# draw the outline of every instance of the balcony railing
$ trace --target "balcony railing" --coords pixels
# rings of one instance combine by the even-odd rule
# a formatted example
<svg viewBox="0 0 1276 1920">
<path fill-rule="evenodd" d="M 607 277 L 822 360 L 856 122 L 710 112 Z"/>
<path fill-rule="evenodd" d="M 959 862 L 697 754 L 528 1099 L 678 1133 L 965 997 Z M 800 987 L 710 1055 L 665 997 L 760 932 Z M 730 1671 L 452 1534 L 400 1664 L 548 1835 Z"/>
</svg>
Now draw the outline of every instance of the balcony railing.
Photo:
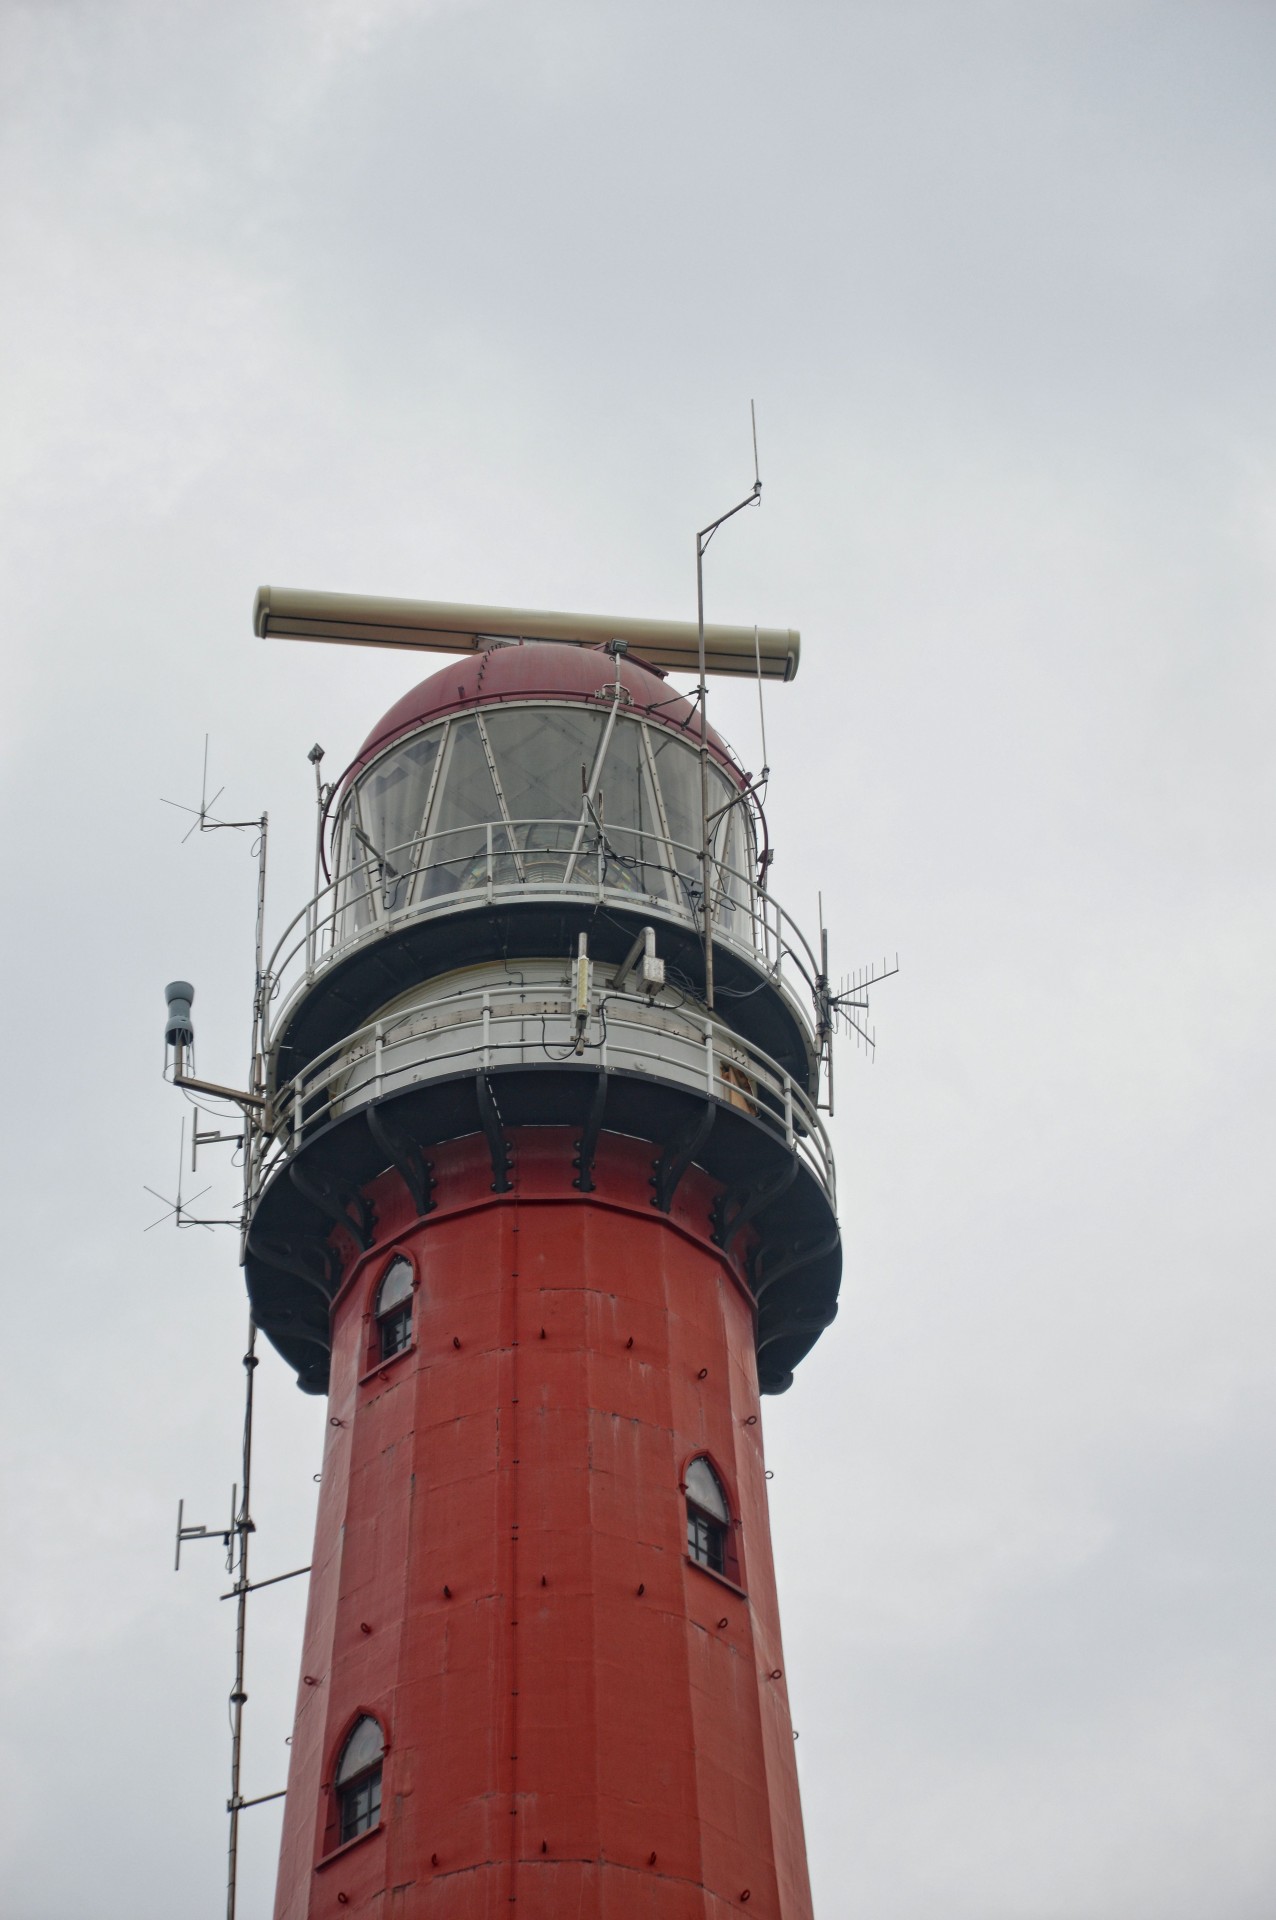
<svg viewBox="0 0 1276 1920">
<path fill-rule="evenodd" d="M 294 1004 L 334 965 L 398 929 L 480 905 L 503 905 L 536 899 L 585 899 L 699 931 L 703 930 L 703 851 L 648 832 L 595 825 L 585 830 L 578 820 L 518 820 L 463 826 L 386 850 L 371 848 L 303 907 L 285 929 L 267 963 L 263 997 L 263 1047 L 268 1052 Z M 814 952 L 795 921 L 755 879 L 710 856 L 708 873 L 715 944 L 740 953 L 803 1011 L 816 1002 L 819 968 Z"/>
<path fill-rule="evenodd" d="M 831 1147 L 818 1111 L 804 1089 L 775 1061 L 714 1018 L 613 990 L 597 996 L 583 1034 L 578 1033 L 573 995 L 568 987 L 509 984 L 462 990 L 376 1020 L 332 1046 L 274 1092 L 271 1117 L 251 1179 L 255 1194 L 321 1128 L 347 1113 L 415 1086 L 469 1072 L 536 1066 L 582 1058 L 590 1065 L 685 1087 L 750 1115 L 796 1154 L 835 1207 L 835 1179 Z"/>
</svg>

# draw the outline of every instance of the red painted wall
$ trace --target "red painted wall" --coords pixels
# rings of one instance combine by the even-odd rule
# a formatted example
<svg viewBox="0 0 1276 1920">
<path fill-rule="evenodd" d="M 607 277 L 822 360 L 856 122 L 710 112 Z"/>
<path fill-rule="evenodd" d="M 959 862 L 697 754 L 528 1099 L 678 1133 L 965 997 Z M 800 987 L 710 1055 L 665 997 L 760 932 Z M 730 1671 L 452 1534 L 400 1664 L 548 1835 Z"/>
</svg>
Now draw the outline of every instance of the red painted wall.
<svg viewBox="0 0 1276 1920">
<path fill-rule="evenodd" d="M 336 1306 L 330 1410 L 275 1917 L 376 1915 L 378 1920 L 489 1920 L 515 1912 L 540 1920 L 688 1920 L 744 1912 L 753 1920 L 810 1920 L 811 1909 L 771 1556 L 750 1304 L 737 1272 L 709 1239 L 713 1184 L 693 1168 L 666 1218 L 651 1207 L 651 1146 L 604 1134 L 591 1196 L 574 1192 L 568 1131 L 515 1131 L 515 1192 L 495 1197 L 481 1137 L 434 1150 L 437 1210 L 418 1221 L 395 1174 L 376 1182 L 377 1245 L 351 1260 Z M 387 1734 L 381 1827 L 325 1857 L 331 1776 L 342 1739 L 361 1709 L 377 1714 Z M 688 1560 L 681 1469 L 700 1451 L 710 1455 L 731 1497 L 743 1594 Z M 380 1368 L 371 1366 L 372 1295 L 392 1251 L 407 1253 L 416 1266 L 413 1347 Z"/>
</svg>

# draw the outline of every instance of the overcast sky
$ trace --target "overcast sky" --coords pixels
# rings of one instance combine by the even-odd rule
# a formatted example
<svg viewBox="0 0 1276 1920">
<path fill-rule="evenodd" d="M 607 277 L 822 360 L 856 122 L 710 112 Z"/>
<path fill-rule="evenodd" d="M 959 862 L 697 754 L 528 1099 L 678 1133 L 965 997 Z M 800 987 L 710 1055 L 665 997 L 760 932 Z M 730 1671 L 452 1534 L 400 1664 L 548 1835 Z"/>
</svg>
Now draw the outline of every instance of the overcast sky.
<svg viewBox="0 0 1276 1920">
<path fill-rule="evenodd" d="M 403 657 L 258 642 L 249 628 L 258 583 L 691 617 L 695 530 L 751 483 L 747 403 L 757 400 L 765 501 L 722 533 L 709 559 L 709 616 L 800 627 L 800 678 L 767 695 L 776 894 L 810 926 L 822 888 L 837 972 L 900 949 L 902 974 L 875 997 L 878 1061 L 842 1054 L 836 1122 L 846 1262 L 842 1317 L 764 1416 L 792 1696 L 818 1920 L 1269 1920 L 1276 1908 L 1273 1446 L 1272 621 L 1276 605 L 1276 6 L 1075 0 L 580 4 L 559 0 L 0 0 L 3 438 L 5 1196 L 8 1464 L 1 1789 L 5 1920 L 214 1920 L 222 1912 L 231 1618 L 216 1548 L 171 1571 L 174 1514 L 220 1522 L 236 1475 L 244 1301 L 232 1234 L 146 1230 L 175 1181 L 181 1102 L 160 1081 L 164 981 L 193 978 L 203 1071 L 234 1080 L 246 1053 L 253 887 L 249 835 L 182 836 L 204 749 L 234 817 L 271 812 L 271 924 L 282 926 L 308 893 L 312 742 L 335 772 L 416 673 Z M 306 1562 L 324 1415 L 272 1354 L 260 1370 L 258 1573 Z M 304 1597 L 300 1580 L 253 1602 L 245 1793 L 283 1786 Z M 269 1916 L 278 1816 L 246 1813 L 242 1920 Z M 756 766 L 756 704 L 715 688 L 714 717 Z M 234 1198 L 225 1162 L 210 1162 L 214 1212 Z"/>
</svg>

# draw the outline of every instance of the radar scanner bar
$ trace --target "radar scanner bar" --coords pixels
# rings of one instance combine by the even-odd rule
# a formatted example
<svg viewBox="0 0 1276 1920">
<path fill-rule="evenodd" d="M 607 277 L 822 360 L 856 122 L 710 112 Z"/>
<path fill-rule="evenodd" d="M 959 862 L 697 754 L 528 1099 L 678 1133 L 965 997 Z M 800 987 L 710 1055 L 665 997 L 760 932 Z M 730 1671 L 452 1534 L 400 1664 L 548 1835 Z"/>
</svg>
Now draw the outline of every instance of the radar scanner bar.
<svg viewBox="0 0 1276 1920">
<path fill-rule="evenodd" d="M 456 654 L 477 651 L 490 641 L 552 641 L 584 647 L 601 647 L 618 640 L 642 660 L 669 672 L 696 673 L 698 669 L 698 623 L 621 616 L 576 614 L 323 592 L 262 586 L 254 604 L 254 628 L 258 636 L 368 645 Z M 710 674 L 789 681 L 797 675 L 801 635 L 793 630 L 705 624 L 705 669 Z"/>
</svg>

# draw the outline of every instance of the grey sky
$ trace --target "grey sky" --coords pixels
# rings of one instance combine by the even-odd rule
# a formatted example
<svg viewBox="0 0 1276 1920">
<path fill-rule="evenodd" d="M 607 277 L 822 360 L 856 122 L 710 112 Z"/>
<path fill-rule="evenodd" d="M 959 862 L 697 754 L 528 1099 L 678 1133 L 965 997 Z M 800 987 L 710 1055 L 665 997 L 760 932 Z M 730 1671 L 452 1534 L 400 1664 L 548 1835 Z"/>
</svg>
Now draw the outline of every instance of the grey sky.
<svg viewBox="0 0 1276 1920">
<path fill-rule="evenodd" d="M 710 615 L 801 626 L 802 675 L 767 696 L 776 892 L 810 926 L 822 888 L 839 971 L 899 947 L 905 971 L 877 997 L 878 1063 L 842 1053 L 836 1123 L 848 1268 L 840 1320 L 766 1419 L 787 1652 L 818 1914 L 825 1920 L 1268 1920 L 1276 1906 L 1272 1340 L 1272 616 L 1276 593 L 1275 10 L 1260 4 L 650 4 L 6 0 L 0 11 L 5 707 L 9 1556 L 3 1586 L 3 1909 L 17 1920 L 212 1920 L 221 1911 L 230 1625 L 214 1548 L 171 1574 L 173 1510 L 220 1520 L 235 1472 L 244 1303 L 230 1235 L 143 1233 L 175 1171 L 180 1103 L 159 1082 L 163 981 L 194 979 L 203 1069 L 232 1078 L 245 1051 L 253 890 L 247 835 L 192 839 L 159 797 L 196 798 L 204 732 L 228 807 L 271 814 L 273 925 L 308 891 L 311 741 L 335 772 L 414 673 L 402 658 L 256 642 L 248 615 L 258 582 L 681 616 L 694 612 L 693 529 L 748 487 L 748 398 L 758 400 L 765 499 L 712 549 Z M 323 1416 L 273 1359 L 261 1369 L 259 1571 L 306 1561 Z M 254 1603 L 247 1792 L 283 1785 L 303 1583 Z M 269 1914 L 277 1817 L 249 1814 L 243 1915 Z M 754 765 L 757 711 L 747 688 L 713 692 L 715 718 Z"/>
</svg>

